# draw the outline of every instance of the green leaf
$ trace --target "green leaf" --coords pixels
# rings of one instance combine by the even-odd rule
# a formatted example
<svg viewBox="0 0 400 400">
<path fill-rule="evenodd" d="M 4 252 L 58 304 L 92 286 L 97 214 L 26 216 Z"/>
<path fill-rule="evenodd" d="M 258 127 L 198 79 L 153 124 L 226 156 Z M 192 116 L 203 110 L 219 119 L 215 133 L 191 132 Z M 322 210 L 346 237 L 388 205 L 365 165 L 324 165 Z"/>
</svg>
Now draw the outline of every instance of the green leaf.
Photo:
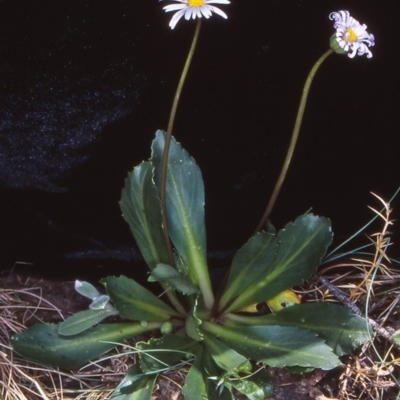
<svg viewBox="0 0 400 400">
<path fill-rule="evenodd" d="M 89 306 L 89 308 L 93 310 L 97 310 L 106 309 L 107 304 L 109 306 L 110 306 L 109 301 L 110 301 L 110 297 L 107 295 L 101 295 L 99 296 L 94 298 L 92 302 Z"/>
<path fill-rule="evenodd" d="M 291 374 L 293 374 L 302 375 L 313 371 L 316 368 L 308 367 L 292 366 L 290 367 L 286 367 L 285 369 Z"/>
<path fill-rule="evenodd" d="M 316 334 L 306 330 L 293 327 L 265 326 L 225 327 L 207 322 L 203 322 L 202 327 L 206 331 L 215 335 L 223 342 L 244 356 L 251 359 L 263 362 L 273 367 L 283 367 L 297 365 L 307 367 L 319 368 L 328 370 L 340 365 L 340 361 L 329 346 L 326 345 L 322 339 L 318 338 Z"/>
<path fill-rule="evenodd" d="M 233 396 L 231 392 L 227 387 L 221 386 L 217 386 L 217 382 L 215 380 L 223 371 L 217 367 L 207 349 L 201 346 L 197 354 L 197 356 L 186 378 L 182 392 L 186 400 L 234 400 Z"/>
<path fill-rule="evenodd" d="M 276 235 L 276 229 L 269 219 L 268 219 L 266 223 L 266 232 L 270 233 L 274 235 Z"/>
<path fill-rule="evenodd" d="M 393 340 L 396 345 L 400 345 L 400 331 L 396 331 L 392 336 Z"/>
<path fill-rule="evenodd" d="M 177 270 L 184 276 L 186 276 L 190 273 L 189 272 L 188 268 L 181 256 L 175 252 L 174 252 L 173 256 L 175 265 Z"/>
<path fill-rule="evenodd" d="M 76 280 L 74 286 L 76 291 L 83 296 L 84 296 L 92 300 L 96 298 L 102 294 L 91 284 L 85 281 L 82 281 Z"/>
<path fill-rule="evenodd" d="M 168 334 L 159 339 L 151 339 L 147 342 L 141 342 L 137 343 L 137 347 L 140 351 L 140 360 L 141 370 L 145 373 L 157 371 L 179 364 L 182 359 L 192 357 L 198 345 L 198 342 L 186 336 L 182 336 L 173 334 Z"/>
<path fill-rule="evenodd" d="M 193 305 L 191 312 L 187 315 L 185 322 L 185 327 L 187 335 L 191 338 L 197 341 L 202 341 L 203 339 L 203 335 L 199 328 L 202 322 L 202 321 L 197 315 L 198 302 L 198 298 L 196 298 Z"/>
<path fill-rule="evenodd" d="M 161 206 L 157 189 L 153 181 L 153 168 L 151 162 L 143 162 L 135 168 L 128 176 L 125 182 L 125 186 L 122 192 L 120 207 L 124 218 L 128 223 L 132 233 L 143 257 L 151 270 L 155 268 L 158 263 L 168 263 L 168 257 L 162 230 L 162 221 Z"/>
<path fill-rule="evenodd" d="M 225 291 L 229 294 L 223 294 L 221 304 L 225 305 L 233 300 L 225 312 L 235 311 L 252 304 L 261 303 L 273 298 L 285 290 L 301 283 L 315 271 L 332 240 L 331 224 L 328 219 L 310 214 L 296 218 L 295 222 L 287 224 L 277 235 L 278 247 L 277 255 L 271 260 L 272 256 L 265 256 L 269 261 L 262 270 L 260 262 L 256 262 L 246 270 L 249 275 L 247 281 L 252 279 L 253 283 L 237 295 L 241 283 L 238 280 L 238 273 L 235 269 L 231 282 L 235 283 L 234 291 L 230 288 L 233 283 L 228 283 Z M 270 243 L 253 246 L 246 249 L 243 256 L 250 260 L 260 260 L 260 254 L 270 253 L 271 249 L 269 247 L 272 243 L 272 238 Z M 233 294 L 238 296 L 234 299 Z"/>
<path fill-rule="evenodd" d="M 101 280 L 105 287 L 114 305 L 122 317 L 133 320 L 150 321 L 164 321 L 168 320 L 173 316 L 180 316 L 176 312 L 148 290 L 140 285 L 135 281 L 124 276 L 118 277 L 108 277 Z"/>
<path fill-rule="evenodd" d="M 232 299 L 236 298 L 242 293 L 250 288 L 254 284 L 255 278 L 262 274 L 266 273 L 268 265 L 272 265 L 278 251 L 278 240 L 275 235 L 263 231 L 258 233 L 247 242 L 234 256 L 229 273 L 227 284 L 221 299 L 221 304 L 225 304 Z"/>
<path fill-rule="evenodd" d="M 182 276 L 180 272 L 171 266 L 166 264 L 158 264 L 156 268 L 152 272 L 148 280 L 151 282 L 155 281 L 159 281 L 164 282 L 174 287 L 178 291 L 186 295 L 198 293 L 199 289 L 186 277 Z"/>
<path fill-rule="evenodd" d="M 169 151 L 167 171 L 166 198 L 166 210 L 169 232 L 172 242 L 180 255 L 188 266 L 190 278 L 196 282 L 204 296 L 206 306 L 211 309 L 213 301 L 213 296 L 206 258 L 206 246 L 204 200 L 204 186 L 201 171 L 191 156 L 172 137 Z M 161 174 L 161 165 L 165 141 L 165 132 L 157 131 L 152 147 L 152 156 L 151 161 L 154 167 L 155 181 L 158 188 L 160 188 Z"/>
<path fill-rule="evenodd" d="M 114 391 L 111 396 L 110 400 L 151 400 L 155 383 L 158 377 L 158 374 L 143 374 L 138 364 L 135 364 L 130 370 Z"/>
<path fill-rule="evenodd" d="M 271 314 L 260 317 L 249 317 L 247 322 L 251 325 L 264 325 L 295 326 L 313 331 L 326 341 L 326 344 L 331 347 L 338 356 L 346 355 L 370 339 L 370 335 L 368 331 L 366 320 L 360 316 L 353 314 L 346 308 L 333 304 L 322 302 L 320 303 L 304 303 L 285 308 L 275 314 Z"/>
<path fill-rule="evenodd" d="M 203 375 L 203 347 L 200 347 L 195 360 L 188 373 L 182 390 L 185 400 L 204 400 L 208 399 L 207 394 L 206 384 Z"/>
<path fill-rule="evenodd" d="M 249 400 L 264 400 L 265 398 L 265 394 L 263 388 L 258 385 L 254 382 L 250 380 L 246 379 L 237 379 L 239 380 L 231 381 L 230 383 L 235 389 L 242 393 L 246 395 Z"/>
<path fill-rule="evenodd" d="M 201 320 L 192 315 L 188 315 L 185 321 L 185 326 L 188 336 L 198 341 L 204 340 L 202 334 L 198 328 L 201 323 Z"/>
<path fill-rule="evenodd" d="M 211 335 L 205 333 L 205 344 L 208 350 L 216 364 L 222 369 L 226 371 L 231 374 L 237 374 L 241 372 L 249 374 L 251 373 L 252 368 L 251 364 L 246 357 L 243 356 L 222 342 Z"/>
<path fill-rule="evenodd" d="M 206 386 L 207 398 L 206 396 L 205 400 L 233 400 L 234 398 L 230 388 L 227 387 L 221 380 L 226 372 L 218 367 L 215 362 L 211 355 L 207 346 L 204 346 L 202 359 L 203 365 L 203 378 L 205 382 Z"/>
<path fill-rule="evenodd" d="M 134 337 L 147 331 L 161 327 L 161 323 L 149 323 L 146 328 L 137 323 L 116 323 L 114 324 L 100 324 L 81 333 L 73 336 L 61 336 L 58 332 L 59 328 L 59 324 L 41 324 L 35 325 L 21 333 L 12 336 L 10 342 L 15 352 L 23 357 L 35 362 L 52 367 L 57 367 L 66 369 L 75 368 L 79 368 L 90 360 L 98 357 L 116 346 L 114 343 L 104 343 L 107 342 L 120 342 L 125 339 Z"/>
<path fill-rule="evenodd" d="M 273 391 L 274 387 L 273 380 L 269 374 L 265 369 L 260 369 L 254 374 L 252 375 L 247 379 L 253 382 L 259 387 L 263 390 L 264 396 L 264 398 L 269 398 L 273 396 Z"/>
<path fill-rule="evenodd" d="M 233 395 L 231 391 L 233 387 L 245 394 L 251 400 L 261 400 L 272 395 L 271 383 L 271 379 L 265 371 L 260 371 L 250 377 L 250 379 L 240 377 L 237 373 L 241 365 L 246 365 L 242 372 L 251 370 L 251 366 L 248 368 L 246 359 L 227 347 L 215 338 L 211 339 L 214 344 L 208 342 L 208 335 L 205 342 L 205 348 L 201 347 L 197 355 L 196 359 L 187 376 L 182 392 L 187 400 L 207 399 L 208 400 L 233 400 Z M 233 371 L 233 379 L 223 370 Z M 221 356 L 221 348 L 224 348 L 222 358 Z M 229 354 L 228 359 L 224 358 Z M 221 368 L 217 367 L 217 363 Z"/>
<path fill-rule="evenodd" d="M 101 309 L 99 310 L 85 310 L 77 313 L 71 316 L 64 321 L 60 324 L 58 334 L 65 336 L 70 336 L 75 335 L 84 331 L 90 328 L 99 323 L 106 318 L 112 315 L 118 314 L 117 310 Z"/>
</svg>

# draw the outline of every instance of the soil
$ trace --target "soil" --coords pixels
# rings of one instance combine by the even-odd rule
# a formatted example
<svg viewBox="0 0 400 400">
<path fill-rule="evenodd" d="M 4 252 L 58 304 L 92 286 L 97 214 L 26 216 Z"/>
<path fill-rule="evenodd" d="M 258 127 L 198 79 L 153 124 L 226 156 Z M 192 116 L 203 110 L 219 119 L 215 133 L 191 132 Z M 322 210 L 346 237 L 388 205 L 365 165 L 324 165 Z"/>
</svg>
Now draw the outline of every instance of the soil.
<svg viewBox="0 0 400 400">
<path fill-rule="evenodd" d="M 372 399 L 377 400 L 381 398 L 379 393 L 384 393 L 383 400 L 397 399 L 397 386 L 388 382 L 386 390 L 374 390 L 366 387 L 368 380 L 359 378 L 359 383 L 354 377 L 353 371 L 348 371 L 352 364 L 351 359 L 355 356 L 350 356 L 346 359 L 342 359 L 344 367 L 329 371 L 316 370 L 302 375 L 292 374 L 283 369 L 267 368 L 272 378 L 274 390 L 272 400 L 309 400 L 349 399 Z M 30 277 L 15 274 L 0 278 L 0 289 L 12 289 L 18 292 L 18 297 L 27 304 L 38 305 L 53 304 L 53 309 L 44 307 L 35 311 L 35 318 L 27 318 L 26 309 L 22 308 L 16 315 L 18 320 L 23 322 L 26 327 L 38 322 L 38 318 L 47 322 L 58 322 L 79 311 L 87 308 L 90 301 L 77 293 L 74 289 L 74 282 Z M 177 372 L 160 377 L 156 385 L 153 399 L 172 400 L 184 400 L 180 390 L 184 383 L 184 374 Z M 37 297 L 33 297 L 22 292 L 23 288 L 33 290 L 37 293 Z M 340 392 L 340 388 L 347 384 L 349 388 L 346 397 Z M 109 369 L 99 380 L 103 382 L 109 381 Z M 247 399 L 243 395 L 237 394 L 236 399 Z M 64 389 L 68 383 L 67 379 L 63 383 Z"/>
</svg>

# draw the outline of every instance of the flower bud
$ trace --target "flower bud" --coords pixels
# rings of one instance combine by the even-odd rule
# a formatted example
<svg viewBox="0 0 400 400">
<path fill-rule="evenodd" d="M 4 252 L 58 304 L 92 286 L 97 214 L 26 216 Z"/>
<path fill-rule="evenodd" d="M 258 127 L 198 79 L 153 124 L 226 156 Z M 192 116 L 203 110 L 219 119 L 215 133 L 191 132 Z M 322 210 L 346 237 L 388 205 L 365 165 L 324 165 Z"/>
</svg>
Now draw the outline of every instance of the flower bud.
<svg viewBox="0 0 400 400">
<path fill-rule="evenodd" d="M 166 323 L 165 321 L 161 327 L 161 333 L 164 334 L 168 334 L 172 332 L 172 325 L 168 320 Z"/>
</svg>

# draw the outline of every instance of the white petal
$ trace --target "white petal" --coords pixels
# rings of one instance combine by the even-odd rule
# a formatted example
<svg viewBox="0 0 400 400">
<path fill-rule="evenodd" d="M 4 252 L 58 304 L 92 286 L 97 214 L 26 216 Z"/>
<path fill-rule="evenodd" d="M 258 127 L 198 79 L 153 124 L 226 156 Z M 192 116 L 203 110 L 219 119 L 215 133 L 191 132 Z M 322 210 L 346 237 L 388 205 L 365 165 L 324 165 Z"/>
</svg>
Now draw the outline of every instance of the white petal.
<svg viewBox="0 0 400 400">
<path fill-rule="evenodd" d="M 174 14 L 171 20 L 169 25 L 171 29 L 174 29 L 177 23 L 181 18 L 184 15 L 185 11 L 186 10 L 181 10 Z"/>
<path fill-rule="evenodd" d="M 178 4 L 174 5 L 170 5 L 166 6 L 163 8 L 165 11 L 166 12 L 174 11 L 184 9 L 187 7 L 185 4 Z"/>
<path fill-rule="evenodd" d="M 209 4 L 230 4 L 230 1 L 226 0 L 206 0 L 206 3 Z"/>
<path fill-rule="evenodd" d="M 202 10 L 204 6 L 203 7 L 197 8 L 196 9 L 196 14 L 197 18 L 201 18 L 202 16 Z"/>
<path fill-rule="evenodd" d="M 193 14 L 194 12 L 193 8 L 188 8 L 185 14 L 185 19 L 188 20 L 193 17 L 194 20 Z"/>
<path fill-rule="evenodd" d="M 352 51 L 348 53 L 348 57 L 352 58 L 356 55 L 357 49 L 357 47 L 356 46 L 352 46 L 351 49 Z"/>
<path fill-rule="evenodd" d="M 226 19 L 229 17 L 223 12 L 223 11 L 216 7 L 211 6 L 212 11 L 217 14 Z"/>
<path fill-rule="evenodd" d="M 208 19 L 212 15 L 212 11 L 213 7 L 212 6 L 204 5 L 205 6 L 201 7 L 201 13 L 202 13 L 204 17 Z"/>
</svg>

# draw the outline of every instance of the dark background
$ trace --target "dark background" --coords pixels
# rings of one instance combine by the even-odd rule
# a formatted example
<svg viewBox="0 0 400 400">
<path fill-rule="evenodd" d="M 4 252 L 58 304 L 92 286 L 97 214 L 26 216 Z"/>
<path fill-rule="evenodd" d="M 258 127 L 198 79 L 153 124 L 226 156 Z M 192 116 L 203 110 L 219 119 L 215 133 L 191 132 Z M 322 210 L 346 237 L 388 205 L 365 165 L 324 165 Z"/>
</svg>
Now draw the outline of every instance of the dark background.
<svg viewBox="0 0 400 400">
<path fill-rule="evenodd" d="M 172 3 L 153 0 L 35 0 L 0 0 L 0 270 L 7 274 L 16 264 L 30 273 L 59 278 L 97 278 L 103 275 L 124 273 L 136 277 L 146 274 L 127 225 L 122 219 L 118 203 L 127 172 L 150 155 L 150 144 L 157 129 L 166 129 L 171 103 L 196 23 L 181 20 L 173 31 L 167 27 L 172 14 L 164 14 L 162 6 Z M 370 190 L 388 200 L 399 186 L 399 72 L 397 3 L 369 1 L 259 0 L 233 0 L 230 6 L 219 5 L 230 17 L 225 20 L 216 15 L 203 23 L 200 39 L 179 106 L 174 134 L 202 168 L 206 191 L 206 212 L 210 261 L 214 266 L 223 262 L 248 239 L 261 217 L 280 170 L 290 137 L 305 78 L 315 62 L 329 47 L 329 38 L 334 32 L 329 12 L 347 9 L 376 36 L 376 46 L 372 48 L 373 58 L 331 55 L 318 72 L 312 88 L 298 145 L 288 176 L 271 218 L 278 229 L 312 207 L 314 213 L 331 218 L 338 244 L 363 225 L 374 215 L 366 206 L 381 207 Z M 394 224 L 391 256 L 400 256 L 398 223 Z M 400 196 L 392 202 L 394 220 L 399 217 Z M 377 223 L 366 232 L 372 233 L 381 227 Z"/>
</svg>

